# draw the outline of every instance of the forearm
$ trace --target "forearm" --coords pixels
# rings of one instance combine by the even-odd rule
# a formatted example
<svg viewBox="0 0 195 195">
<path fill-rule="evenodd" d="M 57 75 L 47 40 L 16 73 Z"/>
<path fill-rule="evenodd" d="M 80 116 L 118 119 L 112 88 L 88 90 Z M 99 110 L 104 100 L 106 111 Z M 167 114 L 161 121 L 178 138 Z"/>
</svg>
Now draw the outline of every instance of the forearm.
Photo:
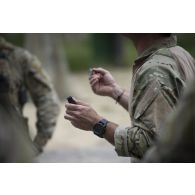
<svg viewBox="0 0 195 195">
<path fill-rule="evenodd" d="M 116 85 L 113 89 L 113 91 L 110 97 L 114 99 L 118 103 L 125 109 L 128 111 L 129 101 L 129 91 L 126 90 L 121 88 L 118 84 L 117 87 Z"/>
<path fill-rule="evenodd" d="M 110 122 L 107 124 L 106 130 L 104 136 L 105 139 L 113 145 L 114 145 L 114 139 L 115 129 L 119 126 L 117 124 Z"/>
<path fill-rule="evenodd" d="M 119 156 L 127 156 L 131 157 L 142 158 L 143 154 L 145 154 L 145 152 L 151 144 L 152 143 L 150 135 L 145 131 L 144 130 L 137 127 L 125 128 L 119 127 L 117 124 L 110 122 L 107 125 L 106 130 L 104 136 L 105 139 L 114 146 L 116 151 Z"/>
</svg>

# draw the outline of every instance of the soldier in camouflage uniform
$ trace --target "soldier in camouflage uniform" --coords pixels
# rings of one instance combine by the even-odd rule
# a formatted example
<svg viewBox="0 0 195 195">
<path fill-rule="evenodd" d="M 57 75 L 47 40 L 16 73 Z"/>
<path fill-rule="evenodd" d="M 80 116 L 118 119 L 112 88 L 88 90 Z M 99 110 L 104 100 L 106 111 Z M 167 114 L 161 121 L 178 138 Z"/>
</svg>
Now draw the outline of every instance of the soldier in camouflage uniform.
<svg viewBox="0 0 195 195">
<path fill-rule="evenodd" d="M 168 120 L 162 128 L 160 134 L 153 147 L 149 149 L 144 157 L 143 162 L 151 162 L 155 163 L 160 162 L 195 162 L 195 79 L 190 84 L 185 92 L 184 97 L 179 101 L 177 109 L 173 113 L 168 119 Z"/>
<path fill-rule="evenodd" d="M 27 121 L 23 116 L 23 108 L 27 100 L 27 93 L 28 91 L 37 109 L 37 124 L 36 122 L 37 129 L 37 133 L 34 140 L 34 145 L 38 153 L 42 152 L 43 148 L 51 137 L 54 131 L 59 111 L 58 99 L 51 85 L 51 84 L 42 68 L 40 63 L 36 57 L 32 55 L 27 51 L 21 48 L 15 46 L 9 43 L 4 39 L 0 36 L 0 60 L 1 64 L 0 69 L 0 79 L 9 85 L 10 89 L 8 95 L 9 100 L 19 115 L 27 122 Z M 3 91 L 7 89 L 6 85 L 1 86 L 1 96 L 3 95 Z"/>
<path fill-rule="evenodd" d="M 8 163 L 12 162 L 14 163 L 29 162 L 33 162 L 34 156 L 36 155 L 34 146 L 33 148 L 32 142 L 28 134 L 28 129 L 21 115 L 18 114 L 16 109 L 14 108 L 9 99 L 8 96 L 7 92 L 1 90 L 0 103 L 0 157 L 0 163 Z"/>
<path fill-rule="evenodd" d="M 129 111 L 130 116 L 133 126 L 125 128 L 111 122 L 102 123 L 106 126 L 100 128 L 102 131 L 102 136 L 115 146 L 116 153 L 121 156 L 129 156 L 136 160 L 142 159 L 144 154 L 153 143 L 159 133 L 159 129 L 165 121 L 168 114 L 173 111 L 182 93 L 182 91 L 186 84 L 195 74 L 194 60 L 189 53 L 177 45 L 176 41 L 176 37 L 170 34 L 128 34 L 134 43 L 139 55 L 133 66 L 133 72 L 132 85 L 129 93 L 127 90 L 123 90 L 116 82 L 112 76 L 108 71 L 101 68 L 93 69 L 93 73 L 90 78 L 90 82 L 92 89 L 97 95 L 108 96 L 114 99 L 122 105 L 125 109 Z M 95 127 L 103 118 L 88 105 L 77 100 L 77 105 L 66 104 L 66 111 L 65 118 L 70 121 L 75 127 L 86 130 L 91 130 L 95 131 Z"/>
</svg>

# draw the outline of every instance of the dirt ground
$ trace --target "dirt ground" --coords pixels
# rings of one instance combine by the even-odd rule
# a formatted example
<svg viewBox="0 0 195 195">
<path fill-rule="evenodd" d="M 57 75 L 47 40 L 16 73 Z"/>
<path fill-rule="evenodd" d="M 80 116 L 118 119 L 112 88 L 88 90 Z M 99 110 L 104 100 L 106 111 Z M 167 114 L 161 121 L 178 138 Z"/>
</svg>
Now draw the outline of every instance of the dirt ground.
<svg viewBox="0 0 195 195">
<path fill-rule="evenodd" d="M 61 110 L 57 125 L 56 130 L 53 137 L 50 141 L 45 148 L 44 153 L 39 156 L 38 161 L 41 162 L 69 162 L 73 163 L 80 162 L 109 162 L 129 162 L 130 158 L 118 157 L 115 151 L 113 146 L 103 139 L 94 136 L 92 132 L 88 132 L 82 131 L 73 127 L 69 122 L 64 120 L 63 116 L 65 111 L 64 106 L 64 102 L 61 102 Z M 101 97 L 93 94 L 89 85 L 87 73 L 78 73 L 76 74 L 71 74 L 69 81 L 71 83 L 70 94 L 75 97 L 87 102 L 93 106 L 100 114 L 109 120 L 121 125 L 128 126 L 130 125 L 130 121 L 128 113 L 124 109 L 118 105 L 111 99 L 107 97 Z M 130 88 L 131 74 L 130 69 L 123 69 L 119 71 L 118 69 L 113 69 L 115 70 L 110 70 L 116 79 L 118 83 L 125 88 Z M 29 119 L 29 123 L 31 131 L 32 137 L 35 135 L 35 124 L 36 118 L 35 109 L 33 105 L 29 103 L 25 108 L 24 112 Z"/>
</svg>

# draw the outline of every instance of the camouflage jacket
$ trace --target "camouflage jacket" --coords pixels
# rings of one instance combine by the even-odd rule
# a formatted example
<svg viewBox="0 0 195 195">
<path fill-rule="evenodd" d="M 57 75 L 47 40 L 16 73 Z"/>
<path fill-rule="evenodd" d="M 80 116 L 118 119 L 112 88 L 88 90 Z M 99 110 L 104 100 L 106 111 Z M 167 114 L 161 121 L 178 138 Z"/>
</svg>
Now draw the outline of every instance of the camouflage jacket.
<svg viewBox="0 0 195 195">
<path fill-rule="evenodd" d="M 159 132 L 161 127 L 165 121 L 168 114 L 172 112 L 181 95 L 183 89 L 190 78 L 194 77 L 195 73 L 195 66 L 194 60 L 186 50 L 176 45 L 176 41 L 174 37 L 171 36 L 155 44 L 142 53 L 135 61 L 133 68 L 133 73 L 132 84 L 130 92 L 129 108 L 129 112 L 132 123 L 132 127 L 126 127 L 126 128 L 119 126 L 115 132 L 115 149 L 118 155 L 134 157 L 137 159 L 141 159 L 145 153 L 152 144 Z"/>
<path fill-rule="evenodd" d="M 39 137 L 51 138 L 53 132 L 57 121 L 57 117 L 59 112 L 59 108 L 58 99 L 55 92 L 52 87 L 51 84 L 42 68 L 40 63 L 37 58 L 24 49 L 15 46 L 9 43 L 0 37 L 0 52 L 2 57 L 2 55 L 6 56 L 8 62 L 7 69 L 6 69 L 9 73 L 9 81 L 11 88 L 9 92 L 9 98 L 13 105 L 18 111 L 19 114 L 23 115 L 23 107 L 25 103 L 25 93 L 22 92 L 27 91 L 30 95 L 37 109 L 37 122 L 36 124 L 38 132 L 37 135 Z"/>
<path fill-rule="evenodd" d="M 195 78 L 188 86 L 188 87 L 185 91 L 184 95 L 179 103 L 176 110 L 173 112 L 164 125 L 158 138 L 154 144 L 154 146 L 149 149 L 144 156 L 143 162 L 154 162 L 152 163 L 163 162 L 167 163 L 170 162 L 183 162 L 181 163 L 188 162 L 195 163 L 195 119 L 195 82 Z"/>
<path fill-rule="evenodd" d="M 11 163 L 9 162 L 15 163 L 26 162 L 24 163 L 30 162 L 34 162 L 34 158 L 36 154 L 36 151 L 32 144 L 32 142 L 28 134 L 28 128 L 21 115 L 18 114 L 16 108 L 15 110 L 11 103 L 7 98 L 0 96 L 0 149 L 0 163 Z"/>
</svg>

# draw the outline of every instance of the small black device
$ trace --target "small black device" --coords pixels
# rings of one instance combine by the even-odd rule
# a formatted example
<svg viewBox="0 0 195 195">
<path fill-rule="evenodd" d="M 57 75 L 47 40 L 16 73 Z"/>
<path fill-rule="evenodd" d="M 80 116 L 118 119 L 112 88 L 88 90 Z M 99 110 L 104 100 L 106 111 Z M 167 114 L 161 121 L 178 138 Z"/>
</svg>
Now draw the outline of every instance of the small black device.
<svg viewBox="0 0 195 195">
<path fill-rule="evenodd" d="M 68 102 L 72 104 L 76 104 L 76 102 L 73 98 L 72 96 L 69 96 L 67 99 Z"/>
<path fill-rule="evenodd" d="M 106 127 L 109 121 L 105 120 L 107 119 L 103 119 L 99 121 L 99 122 L 94 125 L 93 130 L 94 134 L 100 137 L 101 138 L 103 138 L 104 133 L 105 135 Z"/>
</svg>

